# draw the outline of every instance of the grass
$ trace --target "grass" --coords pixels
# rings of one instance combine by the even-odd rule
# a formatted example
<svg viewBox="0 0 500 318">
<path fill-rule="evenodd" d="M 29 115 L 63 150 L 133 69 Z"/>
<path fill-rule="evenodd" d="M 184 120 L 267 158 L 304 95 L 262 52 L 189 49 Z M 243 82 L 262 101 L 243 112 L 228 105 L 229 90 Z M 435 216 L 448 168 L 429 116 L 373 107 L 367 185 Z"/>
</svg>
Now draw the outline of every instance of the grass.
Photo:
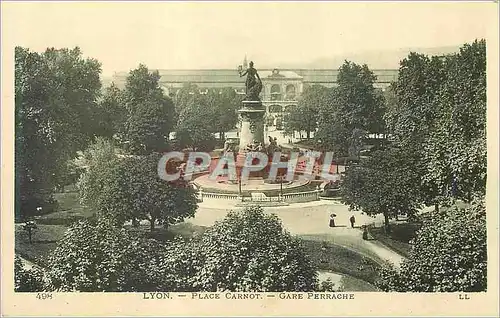
<svg viewBox="0 0 500 318">
<path fill-rule="evenodd" d="M 15 225 L 15 252 L 25 259 L 43 267 L 48 267 L 48 257 L 55 248 L 58 242 L 63 236 L 67 228 L 65 225 L 50 225 L 38 224 L 37 229 L 33 231 L 32 238 L 33 245 L 29 243 L 28 233 L 24 230 L 22 225 Z"/>
<path fill-rule="evenodd" d="M 372 284 L 378 279 L 378 271 L 381 266 L 371 259 L 348 249 L 332 243 L 324 241 L 320 241 L 307 239 L 303 239 L 303 243 L 307 253 L 315 264 L 320 270 L 330 271 L 351 276 Z"/>
<path fill-rule="evenodd" d="M 333 238 L 331 236 L 323 234 L 308 234 L 304 235 L 300 235 L 301 239 L 324 242 L 322 241 L 331 242 L 337 246 L 340 246 L 354 253 L 359 254 L 372 260 L 375 264 L 383 265 L 387 263 L 387 261 L 379 257 L 379 255 L 374 252 L 369 248 L 362 242 L 356 241 L 352 241 L 351 239 L 341 236 Z"/>
<path fill-rule="evenodd" d="M 15 225 L 15 252 L 25 259 L 43 267 L 48 266 L 47 260 L 49 255 L 55 248 L 69 226 L 76 221 L 91 217 L 94 213 L 88 209 L 81 206 L 79 202 L 78 192 L 70 191 L 72 192 L 56 193 L 55 198 L 58 202 L 58 211 L 40 216 L 36 219 L 37 229 L 33 231 L 32 239 L 33 244 L 29 243 L 28 233 L 23 228 L 21 224 Z"/>
<path fill-rule="evenodd" d="M 37 224 L 56 225 L 64 225 L 68 226 L 76 221 L 88 218 L 94 215 L 94 212 L 82 206 L 79 202 L 78 192 L 65 192 L 55 194 L 55 198 L 58 202 L 58 211 L 48 214 L 41 216 L 37 219 Z"/>
<path fill-rule="evenodd" d="M 375 239 L 394 251 L 403 256 L 408 258 L 411 247 L 409 243 L 415 236 L 417 231 L 421 225 L 417 223 L 400 223 L 398 224 L 391 224 L 391 233 L 386 234 L 383 227 L 369 227 L 369 232 Z"/>
<path fill-rule="evenodd" d="M 139 227 L 135 228 L 130 225 L 126 226 L 130 231 L 130 232 L 142 235 L 163 242 L 169 241 L 176 237 L 180 237 L 186 240 L 190 239 L 196 236 L 203 234 L 209 227 L 195 225 L 185 222 L 171 225 L 166 229 L 162 227 L 158 226 L 151 232 L 148 224 L 141 224 Z"/>
<path fill-rule="evenodd" d="M 343 286 L 343 290 L 345 291 L 352 292 L 374 292 L 381 291 L 373 285 L 365 281 L 348 275 L 343 275 L 341 281 L 341 285 Z"/>
</svg>

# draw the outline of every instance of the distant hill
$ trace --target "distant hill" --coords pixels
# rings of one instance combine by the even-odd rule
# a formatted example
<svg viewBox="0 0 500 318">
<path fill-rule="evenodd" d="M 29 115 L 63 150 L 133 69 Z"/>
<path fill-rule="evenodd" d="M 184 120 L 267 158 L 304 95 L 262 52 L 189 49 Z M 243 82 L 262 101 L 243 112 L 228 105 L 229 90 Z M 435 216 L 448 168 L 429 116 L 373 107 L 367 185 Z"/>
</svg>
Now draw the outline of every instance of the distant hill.
<svg viewBox="0 0 500 318">
<path fill-rule="evenodd" d="M 322 58 L 314 60 L 308 63 L 300 64 L 287 64 L 281 65 L 281 68 L 295 68 L 328 69 L 340 67 L 345 60 L 348 60 L 360 64 L 367 64 L 372 69 L 398 69 L 400 61 L 407 57 L 410 52 L 415 52 L 430 55 L 443 55 L 458 52 L 460 45 L 455 46 L 438 47 L 428 48 L 405 48 L 394 50 L 367 51 Z"/>
</svg>

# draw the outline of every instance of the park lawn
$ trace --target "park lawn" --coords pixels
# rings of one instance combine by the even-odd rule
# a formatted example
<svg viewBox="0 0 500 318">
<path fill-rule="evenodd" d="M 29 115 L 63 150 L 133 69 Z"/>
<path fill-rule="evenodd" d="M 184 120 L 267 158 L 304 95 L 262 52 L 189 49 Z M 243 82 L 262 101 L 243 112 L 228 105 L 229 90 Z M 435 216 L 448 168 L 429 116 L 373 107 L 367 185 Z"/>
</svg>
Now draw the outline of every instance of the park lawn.
<svg viewBox="0 0 500 318">
<path fill-rule="evenodd" d="M 387 261 L 381 258 L 374 252 L 370 249 L 366 247 L 362 240 L 361 242 L 354 240 L 354 242 L 351 238 L 342 236 L 334 237 L 324 234 L 305 234 L 298 236 L 303 239 L 322 242 L 324 241 L 329 242 L 334 242 L 335 245 L 340 246 L 350 251 L 371 259 L 376 263 L 380 265 L 387 264 Z"/>
<path fill-rule="evenodd" d="M 77 221 L 88 218 L 94 215 L 94 212 L 87 208 L 82 206 L 79 201 L 79 196 L 77 192 L 65 192 L 63 193 L 56 193 L 54 196 L 58 203 L 58 210 L 52 213 L 40 216 L 36 220 L 37 224 L 56 225 L 63 225 L 68 226 Z"/>
<path fill-rule="evenodd" d="M 391 224 L 391 233 L 387 234 L 385 232 L 384 227 L 369 227 L 369 232 L 373 237 L 375 239 L 387 247 L 401 255 L 408 258 L 411 248 L 411 244 L 409 244 L 410 240 L 414 238 L 416 234 L 416 231 L 420 228 L 420 224 L 412 223 L 400 223 L 398 224 Z"/>
<path fill-rule="evenodd" d="M 378 271 L 381 266 L 371 259 L 341 246 L 325 241 L 307 239 L 303 239 L 303 244 L 307 253 L 317 267 L 321 270 L 329 271 L 347 275 L 354 277 L 369 283 L 374 284 L 378 277 Z"/>
<path fill-rule="evenodd" d="M 341 284 L 343 288 L 344 291 L 349 292 L 374 292 L 381 291 L 373 285 L 363 280 L 347 275 L 343 275 L 341 280 Z"/>
<path fill-rule="evenodd" d="M 57 246 L 57 242 L 62 238 L 67 228 L 65 225 L 52 225 L 38 224 L 37 229 L 33 231 L 32 238 L 33 245 L 29 243 L 28 233 L 24 230 L 22 225 L 15 225 L 15 253 L 32 262 L 43 267 L 48 266 L 48 256 L 55 248 Z"/>
<path fill-rule="evenodd" d="M 79 197 L 79 193 L 75 191 L 71 191 L 69 192 L 55 193 L 54 196 L 58 203 L 58 210 L 61 211 L 65 211 L 80 207 Z"/>
<path fill-rule="evenodd" d="M 176 237 L 179 237 L 186 240 L 190 239 L 205 232 L 209 227 L 194 225 L 188 222 L 184 222 L 176 224 L 171 225 L 166 229 L 160 225 L 156 225 L 155 229 L 151 233 L 149 223 L 142 223 L 137 227 L 132 227 L 132 225 L 126 225 L 125 227 L 131 232 L 148 238 L 152 238 L 157 240 L 161 242 L 165 242 L 170 241 Z"/>
<path fill-rule="evenodd" d="M 408 258 L 411 248 L 410 241 L 415 238 L 416 235 L 422 224 L 418 222 L 400 222 L 400 223 L 391 223 L 391 233 L 386 234 L 383 227 L 368 227 L 370 233 L 373 237 L 375 239 L 394 251 L 403 256 Z M 463 209 L 471 206 L 461 201 L 457 201 L 453 206 Z M 422 220 L 430 214 L 435 212 L 430 211 L 419 215 Z M 440 213 L 444 213 L 453 207 L 440 207 Z"/>
</svg>

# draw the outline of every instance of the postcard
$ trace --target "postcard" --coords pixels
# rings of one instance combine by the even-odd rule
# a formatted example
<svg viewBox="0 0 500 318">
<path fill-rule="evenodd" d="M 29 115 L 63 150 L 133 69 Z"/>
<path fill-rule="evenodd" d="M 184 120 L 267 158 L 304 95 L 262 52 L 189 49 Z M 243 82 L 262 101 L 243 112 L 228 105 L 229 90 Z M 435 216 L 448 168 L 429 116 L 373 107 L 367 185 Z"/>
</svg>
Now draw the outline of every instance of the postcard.
<svg viewBox="0 0 500 318">
<path fill-rule="evenodd" d="M 168 2 L 36 2 L 2 1 L 1 214 L 2 315 L 9 316 L 396 316 L 498 316 L 498 2 Z"/>
</svg>

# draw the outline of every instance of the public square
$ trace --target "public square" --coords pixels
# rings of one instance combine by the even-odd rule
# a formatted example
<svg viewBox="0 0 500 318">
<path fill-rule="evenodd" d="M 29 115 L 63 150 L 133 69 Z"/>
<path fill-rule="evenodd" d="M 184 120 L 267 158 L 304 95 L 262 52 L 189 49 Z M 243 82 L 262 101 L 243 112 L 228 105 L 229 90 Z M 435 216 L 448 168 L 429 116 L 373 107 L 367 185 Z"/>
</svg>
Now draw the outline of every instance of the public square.
<svg viewBox="0 0 500 318">
<path fill-rule="evenodd" d="M 205 293 L 212 295 L 252 293 L 265 300 L 282 293 L 339 295 L 343 293 L 474 293 L 489 290 L 486 214 L 487 160 L 490 153 L 486 141 L 486 30 L 479 19 L 469 23 L 467 9 L 450 24 L 429 18 L 417 19 L 410 10 L 407 19 L 383 20 L 392 27 L 382 27 L 363 21 L 369 12 L 346 19 L 332 7 L 311 11 L 322 18 L 305 20 L 303 10 L 289 11 L 293 4 L 270 10 L 241 3 L 215 18 L 216 9 L 182 7 L 172 3 L 148 4 L 158 10 L 140 10 L 120 21 L 122 9 L 98 11 L 94 9 L 69 16 L 72 22 L 47 29 L 58 41 L 31 42 L 21 37 L 15 48 L 15 102 L 13 206 L 13 243 L 14 291 L 48 294 L 63 292 L 142 293 L 179 301 Z M 99 32 L 86 32 L 91 12 L 95 13 Z M 50 16 L 39 27 L 66 15 Z M 24 21 L 32 21 L 39 11 L 32 11 Z M 22 25 L 19 32 L 39 30 Z M 117 16 L 116 24 L 107 23 L 110 16 Z M 447 42 L 435 38 L 440 31 Z M 67 29 L 67 35 L 55 36 Z"/>
</svg>

